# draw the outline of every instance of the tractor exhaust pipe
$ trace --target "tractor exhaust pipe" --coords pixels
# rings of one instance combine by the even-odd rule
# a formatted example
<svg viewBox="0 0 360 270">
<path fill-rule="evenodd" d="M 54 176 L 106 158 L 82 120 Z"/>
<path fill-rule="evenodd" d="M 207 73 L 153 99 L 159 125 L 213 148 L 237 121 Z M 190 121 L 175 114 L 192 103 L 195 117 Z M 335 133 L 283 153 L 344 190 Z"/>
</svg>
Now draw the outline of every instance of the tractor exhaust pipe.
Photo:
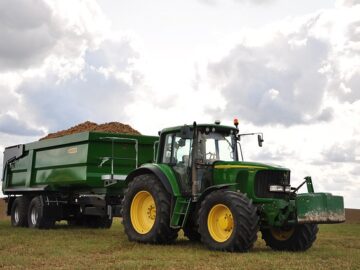
<svg viewBox="0 0 360 270">
<path fill-rule="evenodd" d="M 196 162 L 198 150 L 197 128 L 197 125 L 195 121 L 193 124 L 193 140 L 192 159 L 191 169 L 192 189 L 192 193 L 193 201 L 197 201 L 199 194 L 201 185 L 199 179 L 198 181 L 196 166 Z"/>
</svg>

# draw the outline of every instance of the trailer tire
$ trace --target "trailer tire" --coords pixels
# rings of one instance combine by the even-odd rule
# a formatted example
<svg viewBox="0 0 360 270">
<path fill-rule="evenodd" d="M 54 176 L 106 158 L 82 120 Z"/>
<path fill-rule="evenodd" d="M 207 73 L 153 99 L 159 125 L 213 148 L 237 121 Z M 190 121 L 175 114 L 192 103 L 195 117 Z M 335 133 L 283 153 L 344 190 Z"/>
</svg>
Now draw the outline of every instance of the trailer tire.
<svg viewBox="0 0 360 270">
<path fill-rule="evenodd" d="M 155 175 L 149 174 L 143 174 L 135 177 L 129 184 L 124 196 L 122 212 L 124 229 L 130 241 L 136 241 L 145 243 L 162 244 L 166 244 L 174 242 L 178 235 L 178 229 L 174 229 L 170 227 L 171 200 L 171 196 L 165 189 Z"/>
<path fill-rule="evenodd" d="M 225 190 L 216 190 L 211 193 L 205 198 L 201 204 L 198 221 L 199 227 L 199 232 L 201 236 L 201 241 L 209 248 L 213 250 L 227 251 L 234 252 L 232 251 L 246 252 L 250 250 L 257 239 L 258 225 L 258 216 L 256 212 L 256 208 L 248 198 L 243 194 L 236 192 Z"/>
<path fill-rule="evenodd" d="M 26 196 L 23 196 L 16 198 L 13 203 L 11 209 L 11 225 L 14 227 L 27 227 L 28 225 L 27 214 L 28 212 L 29 200 Z"/>
<path fill-rule="evenodd" d="M 28 224 L 29 228 L 48 229 L 54 227 L 55 223 L 55 219 L 50 217 L 47 217 L 44 212 L 44 206 L 42 201 L 41 196 L 36 196 L 31 200 L 28 211 Z"/>
<path fill-rule="evenodd" d="M 302 224 L 291 227 L 283 228 L 271 228 L 261 229 L 262 237 L 266 244 L 268 246 L 274 250 L 283 251 L 304 251 L 310 248 L 315 240 L 318 230 L 317 224 Z"/>
</svg>

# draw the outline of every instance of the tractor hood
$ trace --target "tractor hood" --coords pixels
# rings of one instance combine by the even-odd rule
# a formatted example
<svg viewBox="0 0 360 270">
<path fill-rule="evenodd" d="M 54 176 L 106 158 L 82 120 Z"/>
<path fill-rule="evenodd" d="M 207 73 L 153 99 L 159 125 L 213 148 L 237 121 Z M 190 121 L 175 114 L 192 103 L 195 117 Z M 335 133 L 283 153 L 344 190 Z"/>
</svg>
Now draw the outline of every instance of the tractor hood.
<svg viewBox="0 0 360 270">
<path fill-rule="evenodd" d="M 290 169 L 278 165 L 254 162 L 234 162 L 218 161 L 213 164 L 213 181 L 215 185 L 227 184 L 228 183 L 234 184 L 237 190 L 245 193 L 257 203 L 261 203 L 268 202 L 274 198 L 281 199 L 285 198 L 285 192 L 279 193 L 270 192 L 269 188 L 271 185 L 284 187 L 290 185 Z"/>
<path fill-rule="evenodd" d="M 287 168 L 279 165 L 268 163 L 248 162 L 237 162 L 221 161 L 217 161 L 213 164 L 215 169 L 234 169 L 255 170 L 285 170 L 289 171 L 291 170 Z"/>
</svg>

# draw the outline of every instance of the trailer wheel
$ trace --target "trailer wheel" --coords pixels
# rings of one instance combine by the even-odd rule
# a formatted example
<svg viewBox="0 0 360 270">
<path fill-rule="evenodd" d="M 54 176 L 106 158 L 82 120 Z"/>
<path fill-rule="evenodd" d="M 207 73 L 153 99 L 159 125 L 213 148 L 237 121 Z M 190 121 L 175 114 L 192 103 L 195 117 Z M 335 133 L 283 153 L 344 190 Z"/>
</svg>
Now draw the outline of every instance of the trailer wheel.
<svg viewBox="0 0 360 270">
<path fill-rule="evenodd" d="M 55 219 L 48 217 L 44 215 L 44 206 L 40 196 L 36 196 L 31 200 L 30 205 L 28 211 L 28 226 L 31 228 L 47 229 L 52 228 L 55 224 Z"/>
<path fill-rule="evenodd" d="M 257 238 L 258 224 L 258 217 L 255 206 L 252 203 L 245 195 L 236 192 L 224 190 L 217 190 L 208 195 L 201 204 L 198 221 L 199 227 L 199 232 L 201 236 L 201 241 L 211 249 L 225 251 L 236 251 L 245 252 L 251 249 Z"/>
<path fill-rule="evenodd" d="M 262 237 L 266 243 L 266 245 L 270 247 L 274 250 L 285 251 L 304 251 L 310 248 L 315 240 L 318 230 L 317 224 L 304 224 L 290 227 L 279 228 L 273 227 L 260 230 L 262 233 Z"/>
<path fill-rule="evenodd" d="M 171 198 L 157 178 L 151 174 L 146 174 L 135 177 L 130 183 L 123 199 L 123 207 L 122 212 L 124 228 L 129 240 L 147 243 L 159 243 L 164 244 L 173 242 L 177 237 L 178 230 L 170 228 Z"/>
<path fill-rule="evenodd" d="M 16 198 L 13 203 L 11 209 L 11 225 L 14 227 L 26 227 L 28 226 L 27 215 L 29 203 L 29 199 L 25 196 L 21 196 L 21 197 Z"/>
</svg>

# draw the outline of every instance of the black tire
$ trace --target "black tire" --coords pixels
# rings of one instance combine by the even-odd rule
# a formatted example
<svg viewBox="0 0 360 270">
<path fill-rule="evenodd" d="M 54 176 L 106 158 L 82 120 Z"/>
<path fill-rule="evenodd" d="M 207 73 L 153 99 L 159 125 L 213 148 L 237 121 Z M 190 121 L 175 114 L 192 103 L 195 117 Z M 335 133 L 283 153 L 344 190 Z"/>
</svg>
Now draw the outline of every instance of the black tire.
<svg viewBox="0 0 360 270">
<path fill-rule="evenodd" d="M 162 244 L 166 244 L 174 242 L 178 235 L 178 229 L 174 229 L 170 227 L 171 200 L 171 196 L 164 188 L 158 179 L 153 174 L 146 174 L 135 177 L 129 184 L 124 197 L 122 205 L 122 212 L 124 229 L 130 241 L 136 241 L 144 243 Z M 131 208 L 134 197 L 142 192 L 149 193 L 152 197 L 155 203 L 156 214 L 154 218 L 154 222 L 149 231 L 142 234 L 137 231 L 134 226 L 131 219 Z"/>
<path fill-rule="evenodd" d="M 209 248 L 213 250 L 246 252 L 252 248 L 257 238 L 258 226 L 258 217 L 255 206 L 252 203 L 245 195 L 240 193 L 226 190 L 217 190 L 208 195 L 201 204 L 198 221 L 199 227 L 199 232 L 201 236 L 201 241 Z M 208 223 L 211 224 L 211 212 L 218 207 L 225 207 L 230 211 L 225 212 L 230 214 L 223 215 L 222 220 L 227 220 L 229 228 L 225 229 L 221 227 L 219 219 L 213 219 L 216 228 L 220 228 L 219 231 L 227 233 L 228 236 L 220 240 L 217 240 L 212 236 L 210 231 L 214 231 L 209 227 Z"/>
<path fill-rule="evenodd" d="M 84 226 L 84 221 L 83 217 L 74 217 L 67 220 L 67 222 L 68 226 L 75 227 Z"/>
<path fill-rule="evenodd" d="M 187 221 L 183 229 L 185 237 L 187 237 L 190 241 L 195 242 L 200 242 L 201 240 L 201 236 L 199 232 L 198 231 L 199 226 L 198 225 L 198 217 L 199 211 L 198 207 L 194 207 L 196 208 L 190 213 Z"/>
<path fill-rule="evenodd" d="M 42 201 L 41 196 L 36 196 L 31 200 L 28 211 L 28 216 L 27 214 L 28 220 L 28 224 L 29 228 L 49 229 L 50 228 L 54 227 L 55 223 L 55 219 L 46 216 L 44 212 L 44 206 Z"/>
<path fill-rule="evenodd" d="M 91 228 L 97 228 L 108 229 L 111 227 L 113 219 L 112 218 L 110 219 L 106 216 L 103 217 L 99 216 L 87 216 L 85 217 L 84 218 L 84 225 Z"/>
<path fill-rule="evenodd" d="M 98 228 L 107 229 L 111 228 L 113 220 L 112 218 L 110 219 L 106 216 L 103 217 L 99 216 L 79 216 L 67 220 L 68 225 L 72 227 L 81 227 Z"/>
<path fill-rule="evenodd" d="M 27 216 L 29 204 L 29 200 L 26 196 L 23 196 L 16 198 L 13 203 L 11 209 L 11 225 L 14 227 L 27 227 L 28 225 Z"/>
<path fill-rule="evenodd" d="M 274 250 L 285 251 L 304 251 L 310 248 L 316 239 L 318 228 L 317 224 L 303 224 L 291 227 L 283 228 L 271 228 L 261 229 L 262 237 L 268 246 Z"/>
<path fill-rule="evenodd" d="M 113 222 L 113 218 L 109 219 L 106 215 L 106 217 L 102 217 L 100 220 L 100 224 L 99 228 L 107 229 L 111 228 Z"/>
</svg>

